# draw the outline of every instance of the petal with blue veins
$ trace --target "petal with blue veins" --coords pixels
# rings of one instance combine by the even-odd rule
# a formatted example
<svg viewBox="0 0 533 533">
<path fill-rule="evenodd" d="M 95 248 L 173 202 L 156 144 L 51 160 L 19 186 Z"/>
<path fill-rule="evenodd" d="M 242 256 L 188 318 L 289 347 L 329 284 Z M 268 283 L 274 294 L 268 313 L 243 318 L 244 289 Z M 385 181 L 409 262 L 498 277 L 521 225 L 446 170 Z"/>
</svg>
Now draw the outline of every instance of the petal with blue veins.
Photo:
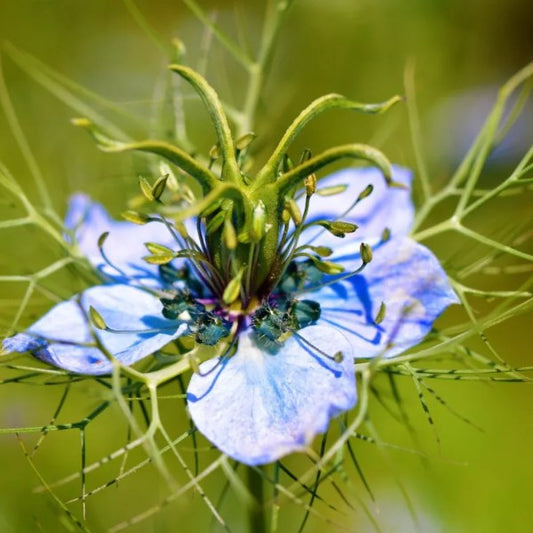
<svg viewBox="0 0 533 533">
<path fill-rule="evenodd" d="M 393 180 L 403 184 L 407 188 L 388 187 L 380 171 L 374 168 L 347 168 L 318 180 L 317 191 L 311 198 L 307 222 L 322 220 L 332 221 L 337 219 L 357 224 L 359 228 L 354 235 L 357 243 L 363 241 L 373 243 L 378 242 L 385 228 L 390 230 L 392 238 L 409 234 L 414 218 L 414 209 L 409 188 L 412 181 L 412 174 L 410 170 L 394 165 L 392 174 Z M 334 248 L 343 243 L 342 239 L 334 236 L 324 230 L 314 227 L 304 232 L 301 241 Z M 369 185 L 373 186 L 373 192 L 350 210 L 359 195 Z M 339 187 L 339 193 L 322 197 L 319 191 Z M 304 205 L 304 197 L 298 202 L 302 210 Z M 350 238 L 350 233 L 346 239 Z"/>
<path fill-rule="evenodd" d="M 256 465 L 272 462 L 289 453 L 304 450 L 317 434 L 325 432 L 331 418 L 353 407 L 356 402 L 355 375 L 351 345 L 342 333 L 328 327 L 312 326 L 298 331 L 300 337 L 293 335 L 274 353 L 269 353 L 256 344 L 253 333 L 249 330 L 241 335 L 236 354 L 228 359 L 206 361 L 200 367 L 200 373 L 192 376 L 187 393 L 188 405 L 191 416 L 199 431 L 225 454 L 248 465 Z M 341 351 L 344 359 L 338 364 L 326 356 Z"/>
<path fill-rule="evenodd" d="M 103 318 L 109 328 L 125 331 L 121 333 L 93 329 L 103 345 L 122 364 L 128 366 L 160 349 L 172 340 L 184 334 L 188 328 L 183 322 L 167 320 L 161 313 L 162 306 L 156 297 L 142 290 L 127 285 L 117 284 L 91 287 L 73 299 L 58 304 L 24 332 L 3 340 L 3 350 L 10 352 L 30 352 L 40 359 L 55 366 L 75 373 L 96 375 L 107 374 L 112 371 L 112 364 L 104 354 L 95 346 L 86 346 L 94 343 L 88 318 L 89 307 L 94 307 Z"/>
<path fill-rule="evenodd" d="M 446 274 L 431 251 L 409 238 L 405 237 L 391 240 L 374 249 L 374 258 L 361 273 L 345 280 L 326 286 L 315 292 L 309 292 L 301 296 L 318 302 L 321 307 L 321 322 L 337 328 L 349 338 L 356 358 L 384 355 L 388 357 L 395 355 L 418 343 L 428 334 L 439 315 L 450 305 L 459 302 L 450 285 Z M 383 301 L 386 309 L 384 320 L 378 324 L 374 323 Z"/>
<path fill-rule="evenodd" d="M 66 228 L 73 231 L 77 242 L 82 252 L 95 267 L 108 277 L 116 281 L 130 282 L 137 281 L 147 285 L 156 287 L 161 285 L 158 273 L 158 267 L 147 263 L 142 258 L 149 254 L 144 244 L 148 242 L 158 243 L 173 249 L 177 249 L 177 243 L 165 225 L 158 222 L 151 222 L 144 225 L 139 225 L 125 221 L 116 221 L 112 219 L 102 205 L 92 200 L 86 195 L 79 193 L 71 197 L 68 210 L 65 219 Z M 103 232 L 110 232 L 104 244 L 104 250 L 114 268 L 103 259 L 98 246 L 98 239 Z"/>
</svg>

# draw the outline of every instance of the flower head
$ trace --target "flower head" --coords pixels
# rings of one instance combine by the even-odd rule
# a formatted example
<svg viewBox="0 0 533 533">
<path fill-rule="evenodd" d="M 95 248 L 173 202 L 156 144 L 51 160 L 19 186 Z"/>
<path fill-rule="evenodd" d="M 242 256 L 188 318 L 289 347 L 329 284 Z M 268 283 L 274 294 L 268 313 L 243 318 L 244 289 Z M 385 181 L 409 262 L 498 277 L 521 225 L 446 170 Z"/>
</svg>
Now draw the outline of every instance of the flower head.
<svg viewBox="0 0 533 533">
<path fill-rule="evenodd" d="M 196 426 L 222 452 L 248 465 L 267 463 L 308 446 L 315 435 L 325 431 L 331 418 L 356 405 L 355 359 L 394 356 L 421 341 L 442 311 L 457 300 L 441 267 L 431 251 L 407 237 L 414 217 L 409 192 L 410 172 L 391 165 L 380 151 L 365 145 L 344 145 L 313 157 L 306 151 L 296 166 L 286 154 L 293 139 L 310 119 L 328 108 L 339 107 L 374 113 L 388 109 L 398 98 L 380 104 L 364 106 L 332 94 L 316 100 L 294 120 L 267 163 L 252 177 L 245 172 L 245 154 L 252 135 L 234 141 L 220 101 L 204 79 L 188 68 L 176 65 L 170 68 L 190 82 L 202 97 L 214 122 L 218 144 L 207 167 L 174 145 L 149 141 L 127 144 L 109 139 L 84 119 L 76 123 L 88 129 L 106 151 L 141 150 L 164 156 L 198 182 L 202 197 L 194 203 L 166 211 L 164 216 L 130 213 L 128 218 L 141 225 L 113 221 L 100 205 L 79 194 L 73 197 L 65 222 L 70 236 L 102 277 L 102 284 L 90 288 L 66 302 L 60 303 L 24 332 L 2 341 L 5 350 L 20 352 L 29 351 L 41 359 L 69 371 L 84 374 L 107 374 L 119 365 L 128 366 L 160 350 L 173 341 L 186 364 L 178 369 L 194 368 L 187 392 L 188 409 Z M 366 160 L 376 168 L 350 168 L 318 180 L 314 173 L 333 161 L 346 157 Z M 143 191 L 149 200 L 160 201 L 167 178 L 161 178 L 153 187 L 143 182 Z"/>
<path fill-rule="evenodd" d="M 130 365 L 160 349 L 178 337 L 193 336 L 197 344 L 221 347 L 217 356 L 200 364 L 190 381 L 187 397 L 190 413 L 199 430 L 223 452 L 247 464 L 269 463 L 292 451 L 306 448 L 316 434 L 325 431 L 332 417 L 356 405 L 354 359 L 398 354 L 422 340 L 440 313 L 456 299 L 437 260 L 429 250 L 407 237 L 413 212 L 408 189 L 384 187 L 378 171 L 370 169 L 347 169 L 320 180 L 308 206 L 298 247 L 303 251 L 286 265 L 276 284 L 260 298 L 249 296 L 247 307 L 223 300 L 224 294 L 213 293 L 214 281 L 204 283 L 209 271 L 184 258 L 179 265 L 153 266 L 142 259 L 144 242 L 156 242 L 175 249 L 174 237 L 162 223 L 152 222 L 142 226 L 112 220 L 101 206 L 82 195 L 73 196 L 65 222 L 88 259 L 107 282 L 90 288 L 70 300 L 57 305 L 25 332 L 3 341 L 4 350 L 29 351 L 39 358 L 58 367 L 81 374 L 110 374 L 112 365 L 102 348 L 124 365 Z M 359 226 L 357 239 L 343 239 L 330 232 L 324 221 L 337 221 L 341 216 L 344 223 Z M 360 243 L 372 243 L 372 260 L 366 265 L 361 259 Z M 394 179 L 409 186 L 410 172 L 395 166 Z M 105 325 L 99 329 L 90 327 L 91 308 L 96 310 Z M 309 249 L 328 249 L 328 263 L 321 265 L 319 256 L 308 254 Z M 104 231 L 110 234 L 100 250 L 97 241 Z M 369 186 L 372 194 L 358 202 L 354 201 Z M 206 239 L 204 227 L 196 239 Z"/>
</svg>

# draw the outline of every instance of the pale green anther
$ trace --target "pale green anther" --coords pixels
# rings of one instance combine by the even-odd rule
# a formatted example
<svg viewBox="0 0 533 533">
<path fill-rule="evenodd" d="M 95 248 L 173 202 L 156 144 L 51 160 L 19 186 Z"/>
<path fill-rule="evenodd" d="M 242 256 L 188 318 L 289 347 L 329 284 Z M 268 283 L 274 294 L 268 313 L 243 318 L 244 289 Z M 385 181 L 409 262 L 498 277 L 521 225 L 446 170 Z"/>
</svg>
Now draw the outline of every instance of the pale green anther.
<svg viewBox="0 0 533 533">
<path fill-rule="evenodd" d="M 315 253 L 321 257 L 329 257 L 333 252 L 331 248 L 323 246 L 317 246 L 307 245 L 306 247 L 310 249 Z"/>
<path fill-rule="evenodd" d="M 218 144 L 216 144 L 212 146 L 209 152 L 209 156 L 211 160 L 215 160 L 219 158 L 220 156 L 220 149 Z"/>
<path fill-rule="evenodd" d="M 351 223 L 342 221 L 318 221 L 317 224 L 323 227 L 333 235 L 341 238 L 345 237 L 345 233 L 351 233 L 355 232 L 359 227 L 355 224 Z"/>
<path fill-rule="evenodd" d="M 109 231 L 105 231 L 107 232 L 103 232 L 99 237 L 97 243 L 98 248 L 101 249 L 103 246 L 106 240 L 109 235 Z"/>
<path fill-rule="evenodd" d="M 342 265 L 329 261 L 324 261 L 312 256 L 308 256 L 313 262 L 313 263 L 321 272 L 332 275 L 339 274 L 345 271 L 344 267 Z"/>
<path fill-rule="evenodd" d="M 92 323 L 97 329 L 105 330 L 107 329 L 107 325 L 100 313 L 93 307 L 91 305 L 89 308 L 89 316 Z"/>
<path fill-rule="evenodd" d="M 293 161 L 288 154 L 285 154 L 283 158 L 281 163 L 282 167 L 282 172 L 285 173 L 293 169 L 295 165 Z"/>
<path fill-rule="evenodd" d="M 316 173 L 315 175 L 314 173 L 304 179 L 304 184 L 306 191 L 306 195 L 309 197 L 313 195 L 317 190 L 317 182 Z"/>
<path fill-rule="evenodd" d="M 302 216 L 299 208 L 295 200 L 291 198 L 287 198 L 285 205 L 293 221 L 296 226 L 300 225 L 302 221 Z"/>
<path fill-rule="evenodd" d="M 339 351 L 334 354 L 333 359 L 336 363 L 342 363 L 344 359 L 344 356 L 342 352 L 340 351 Z"/>
<path fill-rule="evenodd" d="M 384 302 L 381 302 L 380 307 L 374 321 L 375 324 L 378 325 L 382 323 L 386 315 L 386 306 Z"/>
<path fill-rule="evenodd" d="M 342 221 L 334 221 L 330 223 L 332 228 L 335 228 L 335 230 L 345 233 L 351 233 L 355 232 L 358 228 L 356 224 L 348 222 Z"/>
<path fill-rule="evenodd" d="M 153 198 L 157 201 L 159 201 L 166 188 L 167 182 L 169 176 L 168 174 L 160 177 L 156 180 L 152 188 L 152 192 Z"/>
<path fill-rule="evenodd" d="M 360 253 L 363 264 L 365 265 L 371 262 L 373 258 L 373 255 L 372 250 L 369 244 L 362 242 L 360 245 Z"/>
<path fill-rule="evenodd" d="M 149 243 L 145 243 L 145 247 L 153 254 L 174 254 L 173 250 L 163 245 L 157 243 L 147 242 Z"/>
<path fill-rule="evenodd" d="M 312 157 L 312 153 L 310 149 L 306 148 L 303 151 L 299 161 L 299 163 L 302 163 L 308 160 Z"/>
<path fill-rule="evenodd" d="M 256 133 L 250 132 L 238 138 L 235 142 L 235 146 L 238 151 L 242 151 L 249 147 L 249 146 L 257 137 Z"/>
<path fill-rule="evenodd" d="M 179 62 L 186 54 L 186 47 L 184 43 L 180 39 L 176 38 L 172 38 L 171 40 L 171 44 L 174 49 L 174 54 L 175 60 Z"/>
<path fill-rule="evenodd" d="M 239 233 L 237 238 L 239 243 L 245 244 L 249 244 L 252 242 L 252 238 L 249 231 L 245 230 L 240 232 Z"/>
<path fill-rule="evenodd" d="M 223 199 L 219 199 L 213 202 L 201 212 L 201 216 L 203 217 L 207 217 L 213 213 L 218 209 L 220 208 L 224 200 Z"/>
<path fill-rule="evenodd" d="M 139 185 L 142 193 L 146 199 L 150 202 L 154 200 L 154 197 L 152 192 L 152 188 L 150 184 L 146 179 L 141 176 L 140 178 L 139 176 Z"/>
<path fill-rule="evenodd" d="M 226 218 L 227 214 L 223 211 L 219 211 L 210 219 L 206 225 L 205 229 L 207 234 L 209 235 L 219 229 L 224 222 Z"/>
<path fill-rule="evenodd" d="M 358 202 L 366 198 L 367 197 L 372 193 L 374 188 L 372 184 L 369 184 L 359 195 L 357 199 Z"/>
<path fill-rule="evenodd" d="M 166 186 L 169 190 L 173 192 L 177 192 L 180 188 L 180 184 L 175 174 L 169 165 L 165 161 L 161 161 L 159 164 L 160 175 L 168 177 L 166 184 Z"/>
<path fill-rule="evenodd" d="M 381 235 L 381 242 L 385 242 L 389 240 L 391 235 L 391 232 L 389 228 L 387 226 L 383 231 Z"/>
<path fill-rule="evenodd" d="M 223 240 L 225 245 L 228 250 L 235 250 L 238 244 L 236 232 L 232 222 L 231 223 L 230 217 L 225 216 L 224 225 L 222 233 Z"/>
<path fill-rule="evenodd" d="M 151 221 L 152 219 L 150 216 L 130 210 L 121 213 L 122 218 L 128 221 L 139 225 L 143 225 Z"/>
<path fill-rule="evenodd" d="M 231 304 L 237 300 L 240 294 L 241 286 L 241 282 L 244 271 L 244 267 L 242 267 L 234 278 L 230 280 L 223 293 L 223 300 L 227 305 Z"/>
<path fill-rule="evenodd" d="M 251 238 L 255 241 L 259 241 L 264 235 L 266 231 L 266 212 L 265 205 L 263 201 L 259 200 L 253 208 L 252 213 L 252 222 L 250 230 L 250 234 Z"/>
<path fill-rule="evenodd" d="M 282 210 L 281 219 L 283 224 L 288 224 L 291 218 L 289 211 L 285 208 Z"/>
<path fill-rule="evenodd" d="M 330 196 L 344 193 L 348 187 L 347 185 L 338 185 L 336 186 L 332 186 L 328 187 L 320 188 L 317 190 L 317 194 L 321 196 Z"/>
<path fill-rule="evenodd" d="M 189 236 L 188 232 L 184 224 L 180 221 L 175 223 L 175 227 L 177 230 L 179 234 L 183 239 L 187 239 Z"/>
<path fill-rule="evenodd" d="M 173 260 L 177 256 L 173 251 L 169 253 L 159 253 L 143 257 L 143 260 L 150 264 L 159 265 L 167 264 Z"/>
</svg>

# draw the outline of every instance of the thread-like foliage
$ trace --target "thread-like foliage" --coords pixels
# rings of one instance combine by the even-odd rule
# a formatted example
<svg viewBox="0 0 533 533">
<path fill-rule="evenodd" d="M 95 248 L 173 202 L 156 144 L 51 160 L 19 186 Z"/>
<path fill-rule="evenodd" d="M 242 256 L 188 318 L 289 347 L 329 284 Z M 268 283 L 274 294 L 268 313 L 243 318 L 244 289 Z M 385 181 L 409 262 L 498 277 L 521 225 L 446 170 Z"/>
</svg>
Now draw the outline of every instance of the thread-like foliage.
<svg viewBox="0 0 533 533">
<path fill-rule="evenodd" d="M 181 377 L 167 381 L 164 371 L 156 378 L 137 370 L 126 370 L 116 363 L 111 377 L 83 377 L 48 367 L 27 356 L 0 356 L 0 386 L 34 385 L 45 391 L 55 388 L 59 402 L 47 421 L 33 427 L 1 427 L 0 434 L 16 434 L 24 453 L 40 484 L 38 491 L 48 493 L 73 529 L 90 530 L 92 520 L 88 505 L 102 493 L 113 499 L 113 488 L 128 490 L 130 480 L 149 479 L 148 471 L 155 471 L 164 488 L 141 509 L 123 508 L 115 524 L 104 524 L 112 531 L 121 531 L 150 519 L 177 500 L 197 494 L 220 530 L 239 530 L 239 520 L 227 515 L 228 501 L 238 501 L 243 510 L 268 516 L 271 531 L 286 531 L 280 509 L 289 504 L 301 510 L 300 532 L 313 519 L 349 532 L 345 517 L 355 510 L 363 512 L 374 529 L 380 531 L 379 499 L 372 490 L 373 480 L 359 456 L 361 447 L 370 446 L 388 461 L 391 450 L 417 454 L 427 459 L 431 454 L 419 450 L 410 420 L 413 416 L 403 396 L 407 383 L 411 386 L 439 443 L 438 417 L 433 411 L 439 405 L 476 429 L 476 425 L 462 414 L 462 406 L 451 406 L 438 386 L 443 381 L 529 382 L 533 367 L 512 368 L 490 342 L 491 329 L 532 311 L 532 254 L 526 251 L 531 234 L 526 221 L 511 233 L 503 230 L 501 236 L 479 228 L 475 215 L 498 210 L 502 197 L 530 195 L 533 184 L 533 147 L 495 187 L 484 189 L 483 176 L 488 157 L 521 109 L 509 109 L 511 101 L 523 106 L 533 74 L 532 63 L 512 77 L 500 91 L 493 108 L 466 157 L 444 188 L 434 190 L 422 149 L 412 69 L 406 72 L 406 95 L 417 169 L 420 200 L 412 237 L 419 242 L 451 237 L 470 252 L 445 259 L 446 272 L 463 306 L 448 314 L 447 322 L 413 350 L 393 358 L 377 358 L 356 364 L 359 400 L 356 409 L 332 427 L 300 461 L 283 460 L 254 472 L 263 488 L 262 502 L 251 489 L 245 468 L 208 446 L 185 415 L 185 394 Z M 75 246 L 65 239 L 60 215 L 53 208 L 46 182 L 16 116 L 5 80 L 0 76 L 0 102 L 12 133 L 24 157 L 34 181 L 29 195 L 7 168 L 0 164 L 0 184 L 16 214 L 1 219 L 0 231 L 15 235 L 31 227 L 53 246 L 53 260 L 33 270 L 0 276 L 0 283 L 7 288 L 1 301 L 1 334 L 6 337 L 26 327 L 37 313 L 70 296 L 67 283 L 62 291 L 55 278 L 75 274 L 77 280 L 95 281 L 90 267 Z M 241 108 L 225 101 L 226 112 L 238 137 L 252 131 L 259 99 L 282 20 L 292 2 L 278 1 L 270 3 L 259 49 L 254 57 L 233 40 L 194 0 L 184 2 L 205 27 L 206 42 L 217 41 L 246 72 L 249 86 Z M 139 126 L 140 121 L 120 108 L 54 71 L 28 54 L 9 45 L 3 51 L 40 85 L 107 133 L 127 143 L 131 138 L 112 118 L 119 114 Z M 75 432 L 79 435 L 80 468 L 57 480 L 39 469 L 39 454 L 52 433 Z M 191 151 L 191 140 L 184 123 L 185 99 L 190 97 L 183 85 L 170 76 L 164 105 L 172 109 L 173 129 L 168 139 L 185 151 Z M 381 440 L 372 414 L 381 409 L 411 432 L 415 449 L 409 450 Z M 112 420 L 122 428 L 114 449 L 96 459 L 88 459 L 88 443 L 97 427 L 103 428 Z M 130 13 L 154 42 L 169 54 L 169 62 L 183 61 L 181 46 L 167 47 L 146 21 L 138 7 L 130 0 L 124 2 Z M 484 289 L 481 280 L 495 275 L 504 280 L 504 289 Z M 399 478 L 399 487 L 416 522 L 416 512 Z M 92 402 L 79 402 L 81 391 L 91 391 Z M 190 189 L 181 192 L 190 198 Z M 183 373 L 191 366 L 183 363 Z"/>
</svg>

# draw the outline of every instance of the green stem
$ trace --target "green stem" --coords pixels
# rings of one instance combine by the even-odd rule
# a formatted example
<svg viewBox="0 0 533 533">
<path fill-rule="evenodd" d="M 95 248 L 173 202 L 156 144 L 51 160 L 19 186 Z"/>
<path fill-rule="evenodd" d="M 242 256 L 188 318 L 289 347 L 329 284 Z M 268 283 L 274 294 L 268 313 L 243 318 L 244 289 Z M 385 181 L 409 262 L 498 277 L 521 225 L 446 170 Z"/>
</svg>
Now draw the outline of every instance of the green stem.
<svg viewBox="0 0 533 533">
<path fill-rule="evenodd" d="M 242 113 L 242 119 L 238 125 L 237 138 L 252 131 L 255 116 L 264 82 L 265 75 L 271 59 L 275 41 L 279 31 L 284 16 L 288 10 L 293 0 L 284 2 L 274 2 L 275 5 L 269 2 L 268 10 L 257 60 L 248 66 L 249 72 L 249 82 Z"/>
<path fill-rule="evenodd" d="M 250 506 L 248 518 L 249 524 L 249 529 L 250 533 L 266 533 L 267 529 L 266 517 L 264 505 L 264 494 L 263 479 L 260 472 L 256 468 L 248 467 L 247 470 L 247 485 L 250 493 L 254 499 L 254 503 Z"/>
</svg>

